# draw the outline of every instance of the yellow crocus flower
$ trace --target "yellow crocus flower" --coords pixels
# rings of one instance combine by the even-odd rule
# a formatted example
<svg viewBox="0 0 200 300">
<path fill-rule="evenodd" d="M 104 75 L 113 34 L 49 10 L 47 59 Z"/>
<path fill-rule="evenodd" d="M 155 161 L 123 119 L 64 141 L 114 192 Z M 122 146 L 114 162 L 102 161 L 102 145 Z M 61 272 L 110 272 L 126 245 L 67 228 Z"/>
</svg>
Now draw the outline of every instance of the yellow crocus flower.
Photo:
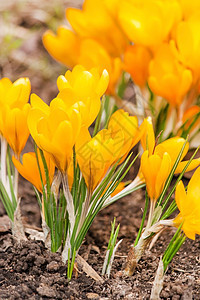
<svg viewBox="0 0 200 300">
<path fill-rule="evenodd" d="M 30 110 L 30 104 L 28 103 L 24 105 L 22 109 L 21 109 L 17 107 L 12 109 L 8 106 L 7 106 L 2 109 L 3 117 L 2 116 L 3 121 L 2 134 L 5 138 L 10 146 L 16 154 L 18 158 L 26 143 L 30 133 L 28 127 L 27 122 L 28 114 Z"/>
<path fill-rule="evenodd" d="M 155 136 L 152 121 L 151 117 L 148 117 L 143 120 L 145 128 L 144 133 L 141 139 L 141 144 L 144 150 L 148 150 L 150 154 L 152 154 L 154 150 L 155 144 Z"/>
<path fill-rule="evenodd" d="M 43 41 L 44 45 L 47 50 L 53 57 L 55 59 L 64 64 L 69 68 L 73 68 L 77 63 L 83 66 L 87 69 L 98 68 L 100 74 L 106 69 L 108 71 L 110 79 L 108 88 L 106 92 L 108 94 L 114 94 L 116 83 L 118 82 L 122 72 L 122 63 L 120 57 L 112 57 L 106 50 L 103 46 L 93 39 L 89 38 L 82 38 L 78 36 L 67 28 L 61 27 L 57 30 L 57 35 L 50 31 L 46 32 L 43 37 Z"/>
<path fill-rule="evenodd" d="M 68 108 L 63 104 L 61 106 L 61 99 L 56 98 L 51 102 L 50 106 L 46 105 L 39 97 L 33 94 L 31 97 L 31 103 L 32 107 L 29 113 L 28 120 L 28 125 L 30 132 L 38 147 L 45 151 L 49 153 L 54 161 L 57 167 L 61 172 L 66 173 L 71 159 L 73 146 L 74 146 L 80 131 L 81 125 L 81 117 L 79 112 L 74 108 L 72 106 Z"/>
<path fill-rule="evenodd" d="M 163 155 L 163 153 L 167 152 L 170 156 L 172 162 L 172 166 L 173 166 L 185 142 L 185 139 L 180 137 L 176 137 L 178 136 L 171 138 L 159 144 L 155 147 L 155 154 Z M 188 159 L 187 161 L 183 161 L 183 159 L 187 153 L 189 149 L 189 143 L 186 143 L 184 150 L 179 163 L 175 171 L 175 174 L 181 173 L 184 168 L 188 162 Z M 194 169 L 200 165 L 200 158 L 196 158 L 198 159 L 193 159 L 188 167 L 187 166 L 186 172 L 190 171 Z"/>
<path fill-rule="evenodd" d="M 185 142 L 185 139 L 178 136 L 169 139 L 164 141 L 157 145 L 156 144 L 154 132 L 151 117 L 149 117 L 145 119 L 143 123 L 145 128 L 144 133 L 141 139 L 141 143 L 144 150 L 148 150 L 149 151 L 149 155 L 151 155 L 155 153 L 161 156 L 166 152 L 169 153 L 170 157 L 171 157 L 172 165 L 173 166 Z M 187 161 L 183 161 L 183 159 L 186 155 L 189 149 L 189 143 L 187 142 L 184 149 L 182 156 L 178 165 L 175 171 L 175 174 L 181 173 L 184 168 L 188 162 L 188 159 Z M 200 163 L 200 158 L 196 158 L 198 159 L 193 159 L 192 161 L 186 170 L 186 171 L 190 171 L 196 168 Z"/>
<path fill-rule="evenodd" d="M 31 88 L 30 80 L 27 78 L 21 78 L 17 79 L 13 84 L 8 78 L 4 78 L 0 80 L 0 103 L 3 105 L 7 105 L 13 108 L 17 107 L 21 108 L 28 102 L 30 94 Z"/>
<path fill-rule="evenodd" d="M 78 65 L 71 71 L 67 71 L 65 76 L 59 76 L 57 83 L 60 91 L 57 97 L 51 101 L 50 106 L 46 105 L 38 96 L 32 94 L 31 101 L 32 109 L 31 109 L 28 120 L 28 124 L 31 134 L 36 142 L 38 147 L 51 154 L 58 169 L 62 172 L 67 172 L 71 159 L 73 147 L 80 137 L 79 138 L 81 127 L 89 127 L 96 117 L 99 111 L 101 103 L 100 98 L 107 88 L 109 77 L 107 72 L 105 69 L 100 76 L 98 70 L 94 69 L 87 71 L 83 66 Z"/>
<path fill-rule="evenodd" d="M 185 142 L 185 139 L 180 137 L 174 137 L 164 141 L 157 145 L 155 143 L 155 138 L 151 118 L 145 119 L 146 130 L 141 140 L 141 144 L 146 151 L 142 155 L 141 160 L 141 164 L 139 174 L 140 177 L 144 177 L 146 184 L 148 193 L 150 197 L 154 201 L 156 201 L 162 191 L 166 180 Z M 189 149 L 189 143 L 186 143 L 185 147 L 180 160 L 176 169 L 175 174 L 181 173 L 184 168 L 188 162 L 183 160 Z M 200 158 L 192 160 L 186 171 L 190 171 L 194 169 L 200 165 Z"/>
<path fill-rule="evenodd" d="M 86 38 L 91 38 L 95 40 L 102 45 L 111 56 L 116 57 L 120 56 L 123 53 L 128 41 L 122 31 L 118 23 L 117 15 L 114 14 L 118 12 L 118 1 L 105 1 L 99 0 L 95 1 L 91 0 L 85 0 L 83 4 L 82 10 L 74 8 L 67 8 L 66 15 L 67 19 L 75 32 L 80 36 Z"/>
<path fill-rule="evenodd" d="M 159 44 L 168 39 L 170 32 L 173 27 L 181 18 L 181 9 L 178 1 L 174 0 L 123 0 L 120 5 L 119 16 L 119 20 L 122 27 L 125 32 L 130 40 L 136 44 L 146 46 L 155 49 Z"/>
<path fill-rule="evenodd" d="M 3 78 L 0 82 L 0 102 L 1 106 L 0 115 L 0 131 L 11 147 L 18 157 L 19 156 L 25 145 L 29 135 L 29 132 L 27 124 L 27 118 L 30 107 L 30 104 L 26 103 L 28 102 L 31 88 L 30 82 L 28 78 L 21 78 L 17 80 L 13 83 L 7 78 Z"/>
<path fill-rule="evenodd" d="M 55 34 L 50 30 L 46 31 L 44 35 L 43 36 L 43 43 L 45 47 L 52 57 L 63 64 L 70 68 L 73 68 L 76 63 L 77 65 L 79 55 L 80 53 L 80 46 L 81 40 L 74 32 L 67 28 L 63 26 L 59 26 L 57 30 L 57 34 Z"/>
<path fill-rule="evenodd" d="M 199 36 L 200 29 L 200 11 L 197 11 L 196 13 L 190 16 L 187 20 L 183 21 L 178 24 L 174 34 L 174 38 L 175 39 L 170 42 L 172 49 L 180 62 L 186 67 L 192 70 L 193 72 L 193 81 L 194 85 L 198 80 L 200 75 L 200 62 L 199 58 L 200 46 L 200 34 Z"/>
<path fill-rule="evenodd" d="M 151 59 L 151 53 L 146 47 L 139 45 L 134 44 L 136 45 L 130 45 L 126 50 L 124 54 L 124 68 L 131 76 L 135 84 L 136 84 L 142 88 L 143 87 L 144 87 L 147 81 L 149 63 Z"/>
<path fill-rule="evenodd" d="M 65 104 L 66 108 L 72 106 L 73 104 L 73 108 L 80 112 L 82 121 L 82 126 L 86 126 L 89 127 L 93 122 L 97 116 L 99 112 L 101 104 L 100 98 L 104 93 L 107 88 L 109 77 L 107 71 L 104 69 L 100 77 L 98 70 L 94 68 L 87 72 L 84 67 L 78 65 L 74 67 L 73 71 L 67 71 L 65 76 L 59 76 L 57 81 L 58 87 L 60 91 L 57 98 L 61 99 L 61 105 Z"/>
<path fill-rule="evenodd" d="M 166 152 L 161 156 L 157 154 L 155 154 L 149 155 L 149 151 L 147 150 L 142 154 L 141 161 L 141 171 L 144 177 L 146 184 L 147 191 L 149 196 L 152 201 L 156 201 L 160 195 L 162 191 L 167 178 L 170 173 L 172 166 L 170 155 Z"/>
<path fill-rule="evenodd" d="M 169 44 L 162 44 L 157 51 L 153 59 L 150 63 L 149 68 L 149 72 L 148 83 L 152 91 L 156 94 L 164 98 L 173 106 L 179 106 L 182 102 L 185 96 L 189 90 L 192 84 L 193 79 L 191 71 L 185 67 L 178 61 L 174 55 L 172 50 L 170 48 Z"/>
<path fill-rule="evenodd" d="M 101 131 L 94 137 L 77 149 L 76 153 L 77 155 L 77 160 L 84 178 L 88 188 L 91 193 L 101 180 L 106 173 L 109 167 L 113 164 L 114 160 L 113 154 L 114 152 L 114 141 L 111 136 L 108 130 L 105 129 Z"/>
<path fill-rule="evenodd" d="M 92 95 L 94 94 L 100 98 L 105 92 L 107 88 L 109 80 L 109 76 L 107 71 L 102 69 L 101 76 L 97 68 L 93 68 L 89 71 L 81 65 L 76 65 L 71 72 L 69 69 L 65 74 L 65 76 L 62 75 L 58 77 L 57 83 L 59 91 L 61 91 L 67 88 L 68 88 L 74 91 L 76 99 L 75 98 L 74 102 L 87 100 Z M 58 97 L 60 97 L 60 94 L 58 94 Z"/>
<path fill-rule="evenodd" d="M 182 181 L 179 182 L 176 188 L 175 196 L 175 200 L 180 211 L 180 212 L 173 222 L 174 222 L 175 226 L 179 227 L 179 225 L 183 223 L 182 228 L 182 229 L 187 237 L 191 239 L 195 240 L 195 234 L 200 234 L 200 187 L 199 183 L 200 173 L 200 168 L 198 168 L 193 175 L 188 185 L 187 192 L 186 194 L 186 192 Z"/>
<path fill-rule="evenodd" d="M 105 48 L 100 44 L 96 41 L 92 39 L 91 39 L 86 38 L 81 41 L 80 46 L 80 54 L 78 59 L 78 63 L 82 65 L 86 68 L 89 69 L 94 67 L 99 69 L 99 72 L 102 72 L 105 68 L 108 72 L 110 78 L 108 87 L 106 91 L 107 94 L 113 94 L 115 93 L 116 85 L 118 82 L 120 78 L 122 71 L 122 62 L 120 57 L 115 57 L 111 56 Z"/>
<path fill-rule="evenodd" d="M 116 155 L 117 159 L 122 158 L 127 155 L 130 150 L 139 142 L 144 133 L 145 128 L 143 123 L 139 128 L 138 124 L 138 120 L 136 116 L 129 116 L 129 114 L 122 109 L 118 109 L 111 117 L 108 126 L 108 130 L 110 130 L 112 138 L 114 138 L 118 144 L 118 148 L 116 145 Z"/>
<path fill-rule="evenodd" d="M 22 158 L 22 163 L 17 159 L 16 159 L 13 155 L 12 160 L 15 166 L 18 171 L 23 177 L 34 185 L 37 189 L 39 191 L 42 193 L 42 185 L 39 171 L 37 161 L 36 154 L 33 152 L 28 152 L 30 153 L 25 153 Z M 52 183 L 54 175 L 55 169 L 55 165 L 51 159 L 49 155 L 49 154 L 44 152 L 44 156 L 47 164 L 49 176 L 50 184 Z M 41 170 L 42 180 L 44 185 L 46 184 L 46 180 L 44 166 L 39 152 L 38 150 L 38 155 L 40 170 Z"/>
<path fill-rule="evenodd" d="M 77 159 L 84 177 L 87 185 L 92 192 L 98 184 L 106 173 L 110 166 L 111 166 L 121 158 L 120 163 L 124 160 L 128 153 L 139 141 L 144 132 L 145 128 L 143 123 L 139 128 L 137 118 L 131 116 L 126 112 L 123 109 L 118 110 L 112 115 L 108 125 L 108 129 L 101 130 L 95 137 L 91 139 L 87 132 L 80 134 L 82 140 L 78 139 L 78 144 L 76 145 Z"/>
<path fill-rule="evenodd" d="M 124 123 L 117 127 L 115 133 L 109 125 L 108 129 L 104 129 L 99 132 L 95 137 L 91 138 L 86 130 L 82 131 L 81 138 L 82 140 L 78 139 L 78 144 L 76 144 L 76 148 L 77 158 L 81 171 L 82 172 L 89 190 L 93 191 L 100 182 L 110 167 L 115 163 L 121 158 L 120 164 L 127 154 L 131 149 L 134 142 L 134 138 L 138 140 L 140 139 L 133 136 L 130 140 L 127 140 L 127 134 L 126 132 L 129 128 L 124 129 L 123 127 Z M 122 187 L 122 184 L 119 185 Z M 137 131 L 137 129 L 134 130 Z"/>
</svg>

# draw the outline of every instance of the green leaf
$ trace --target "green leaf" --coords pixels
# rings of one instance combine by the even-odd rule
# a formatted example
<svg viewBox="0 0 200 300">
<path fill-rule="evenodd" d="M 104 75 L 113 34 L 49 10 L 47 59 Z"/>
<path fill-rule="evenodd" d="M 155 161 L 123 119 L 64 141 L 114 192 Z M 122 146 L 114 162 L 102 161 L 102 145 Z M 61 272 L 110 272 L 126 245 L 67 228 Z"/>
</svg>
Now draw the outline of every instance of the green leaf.
<svg viewBox="0 0 200 300">
<path fill-rule="evenodd" d="M 169 108 L 169 104 L 167 104 L 167 105 L 160 109 L 158 116 L 156 120 L 156 124 L 155 126 L 156 130 L 155 132 L 155 136 L 158 136 L 160 132 L 164 132 L 166 125 L 167 116 Z M 162 133 L 159 137 L 159 142 L 163 141 L 162 140 Z"/>
<path fill-rule="evenodd" d="M 9 197 L 7 192 L 1 180 L 0 181 L 0 193 L 2 202 L 10 220 L 14 221 L 14 214 L 16 207 L 15 203 L 14 205 L 13 203 Z"/>
<path fill-rule="evenodd" d="M 163 260 L 164 270 L 165 272 L 169 264 L 180 248 L 181 246 L 184 242 L 186 238 L 185 234 L 182 233 L 181 230 L 183 224 L 180 224 L 180 225 L 175 234 L 171 240 L 163 256 Z"/>
<path fill-rule="evenodd" d="M 9 154 L 7 152 L 7 158 L 6 156 L 7 164 L 7 168 L 9 183 L 11 195 L 12 198 L 11 201 L 13 204 L 13 206 L 16 210 L 17 204 L 17 200 L 15 196 L 13 184 L 13 180 L 12 177 L 13 177 L 11 173 L 11 169 L 10 164 Z"/>
<path fill-rule="evenodd" d="M 137 245 L 139 240 L 144 226 L 144 222 L 146 217 L 147 212 L 149 203 L 149 199 L 148 194 L 146 189 L 145 196 L 145 206 L 142 219 L 140 227 L 138 232 L 137 237 L 134 244 L 134 248 Z"/>
</svg>

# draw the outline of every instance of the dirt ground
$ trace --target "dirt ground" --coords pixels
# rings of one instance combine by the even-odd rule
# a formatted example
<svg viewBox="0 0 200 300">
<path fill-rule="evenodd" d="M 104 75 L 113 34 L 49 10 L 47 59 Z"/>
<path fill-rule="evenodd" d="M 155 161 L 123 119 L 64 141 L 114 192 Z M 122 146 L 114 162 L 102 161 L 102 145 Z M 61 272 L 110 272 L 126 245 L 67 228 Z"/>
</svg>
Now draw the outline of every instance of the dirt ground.
<svg viewBox="0 0 200 300">
<path fill-rule="evenodd" d="M 144 191 L 138 191 L 102 211 L 95 220 L 80 250 L 79 254 L 101 275 L 102 268 L 111 228 L 110 224 L 116 216 L 116 222 L 121 224 L 118 239 L 124 239 L 118 249 L 112 270 L 110 279 L 104 278 L 104 283 L 97 283 L 80 270 L 76 279 L 74 274 L 71 282 L 67 282 L 66 266 L 61 263 L 60 254 L 52 254 L 44 246 L 42 242 L 30 241 L 19 245 L 13 240 L 2 204 L 0 204 L 0 299 L 80 299 L 149 299 L 152 285 L 159 260 L 160 255 L 164 252 L 166 245 L 172 235 L 171 231 L 165 232 L 159 239 L 154 247 L 144 255 L 139 264 L 134 275 L 130 278 L 125 278 L 118 276 L 125 262 L 129 246 L 135 239 L 141 220 L 144 203 Z M 55 30 L 59 24 L 63 24 L 65 8 L 70 5 L 79 6 L 82 1 L 48 0 L 41 1 L 37 0 L 9 0 L 0 2 L 0 24 L 1 28 L 0 35 L 0 71 L 1 77 L 8 76 L 12 81 L 25 75 L 30 78 L 33 92 L 37 94 L 48 103 L 57 94 L 56 80 L 58 76 L 66 71 L 65 67 L 61 66 L 50 57 L 42 46 L 41 38 L 46 29 L 50 28 Z M 169 299 L 196 300 L 200 299 L 200 237 L 195 241 L 187 240 L 173 260 L 165 276 L 164 287 L 161 293 L 161 299 Z M 21 179 L 19 192 L 22 198 L 22 213 L 24 222 L 32 227 L 40 228 L 41 224 L 39 209 L 34 193 L 30 185 Z M 29 142 L 25 152 L 31 148 L 31 142 Z"/>
<path fill-rule="evenodd" d="M 165 232 L 159 239 L 154 247 L 144 255 L 139 264 L 134 275 L 130 278 L 125 278 L 118 276 L 125 262 L 128 249 L 135 236 L 140 224 L 142 213 L 144 191 L 134 193 L 102 211 L 95 220 L 80 250 L 79 254 L 101 275 L 102 267 L 110 232 L 110 223 L 115 215 L 117 223 L 121 223 L 118 239 L 123 239 L 123 241 L 118 249 L 112 270 L 110 279 L 104 278 L 104 283 L 97 283 L 80 270 L 77 278 L 73 275 L 71 282 L 67 282 L 66 266 L 61 263 L 60 253 L 52 254 L 44 246 L 42 242 L 30 241 L 19 245 L 13 239 L 9 230 L 0 233 L 0 299 L 31 299 L 100 299 L 104 300 L 109 299 L 149 299 L 152 285 L 160 256 L 166 247 L 166 243 L 172 235 L 171 231 Z M 200 299 L 200 240 L 198 237 L 195 242 L 188 239 L 173 260 L 165 276 L 164 287 L 161 293 L 161 299 Z M 30 190 L 27 196 L 27 186 L 22 199 L 23 214 L 24 220 L 31 225 L 39 226 L 40 220 L 38 205 Z M 3 215 L 3 210 L 1 206 L 1 215 Z"/>
</svg>

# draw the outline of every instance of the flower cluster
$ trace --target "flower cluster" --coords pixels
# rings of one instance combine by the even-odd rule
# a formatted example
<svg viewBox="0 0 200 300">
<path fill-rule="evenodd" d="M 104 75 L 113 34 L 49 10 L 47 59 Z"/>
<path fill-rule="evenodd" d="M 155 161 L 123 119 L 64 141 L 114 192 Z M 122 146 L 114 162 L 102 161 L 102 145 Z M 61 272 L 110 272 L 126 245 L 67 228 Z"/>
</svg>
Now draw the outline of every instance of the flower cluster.
<svg viewBox="0 0 200 300">
<path fill-rule="evenodd" d="M 1 160 L 0 194 L 7 212 L 13 223 L 13 232 L 16 237 L 26 239 L 20 217 L 20 201 L 17 190 L 18 182 L 18 172 L 34 185 L 41 210 L 44 242 L 53 252 L 61 248 L 63 262 L 68 261 L 68 279 L 71 279 L 75 258 L 89 228 L 98 212 L 105 207 L 126 195 L 146 185 L 145 208 L 140 228 L 134 244 L 129 253 L 124 273 L 128 275 L 132 274 L 145 249 L 155 235 L 159 235 L 168 225 L 178 228 L 163 257 L 164 271 L 175 254 L 186 238 L 195 239 L 195 235 L 200 233 L 200 186 L 199 182 L 200 170 L 200 158 L 194 158 L 198 149 L 189 160 L 184 160 L 192 144 L 198 143 L 200 107 L 197 100 L 200 90 L 200 37 L 198 33 L 200 28 L 200 6 L 197 1 L 171 0 L 105 0 L 101 1 L 85 0 L 82 10 L 70 8 L 65 12 L 71 28 L 60 27 L 56 35 L 50 31 L 44 34 L 43 43 L 51 55 L 71 69 L 57 78 L 58 94 L 48 105 L 36 94 L 30 94 L 31 86 L 28 78 L 20 78 L 13 83 L 7 78 L 0 79 L 0 114 Z M 121 100 L 130 85 L 123 73 L 127 71 L 148 102 L 143 101 L 140 108 L 141 116 L 134 113 L 139 111 L 137 95 L 134 105 Z M 114 234 L 115 221 L 113 222 L 109 245 L 105 265 L 109 274 L 115 250 L 119 226 Z M 139 155 L 141 159 L 138 175 L 127 184 L 122 181 Z M 35 151 L 20 156 L 30 134 L 34 142 Z M 185 172 L 193 170 L 197 168 L 186 189 L 181 180 Z M 143 150 L 132 159 L 131 151 L 137 144 Z M 181 211 L 172 219 L 168 219 L 177 208 Z M 174 174 L 179 174 L 174 185 L 172 179 Z M 144 228 L 146 215 L 148 221 Z M 171 197 L 175 191 L 175 200 Z"/>
<path fill-rule="evenodd" d="M 146 102 L 149 102 L 149 96 L 148 87 L 155 96 L 153 100 L 154 112 L 158 116 L 162 107 L 169 103 L 170 107 L 166 112 L 167 124 L 166 135 L 173 131 L 175 135 L 189 119 L 185 119 L 188 110 L 195 108 L 199 91 L 200 67 L 199 60 L 200 42 L 198 31 L 200 27 L 200 7 L 195 1 L 159 0 L 145 0 L 99 1 L 85 0 L 82 9 L 68 8 L 66 12 L 66 17 L 72 28 L 59 26 L 56 36 L 52 31 L 48 31 L 44 34 L 43 41 L 45 47 L 53 57 L 71 69 L 78 62 L 87 68 L 98 67 L 101 71 L 106 68 L 110 76 L 110 80 L 107 93 L 116 97 L 116 91 L 123 72 L 129 72 L 135 84 L 139 86 Z M 146 106 L 143 102 L 147 115 L 149 113 L 152 102 Z"/>
<path fill-rule="evenodd" d="M 72 147 L 76 144 L 84 129 L 89 127 L 96 117 L 100 108 L 100 98 L 104 92 L 107 86 L 108 78 L 107 72 L 104 70 L 101 77 L 98 77 L 95 70 L 87 71 L 80 66 L 76 66 L 72 72 L 68 71 L 65 76 L 60 76 L 58 79 L 58 87 L 60 91 L 56 98 L 52 100 L 49 106 L 36 95 L 34 93 L 31 97 L 31 108 L 28 119 L 28 126 L 31 134 L 39 148 L 49 153 L 58 169 L 62 172 L 67 172 L 72 155 Z"/>
<path fill-rule="evenodd" d="M 105 128 L 99 128 L 91 134 L 89 128 L 96 118 L 101 115 L 103 102 L 101 98 L 106 91 L 109 81 L 109 75 L 105 69 L 100 74 L 97 68 L 93 68 L 88 71 L 82 65 L 77 65 L 73 69 L 58 77 L 57 83 L 59 92 L 48 106 L 37 94 L 31 94 L 30 103 L 28 103 L 30 92 L 30 81 L 26 78 L 21 78 L 12 84 L 9 79 L 3 78 L 0 82 L 2 104 L 1 111 L 1 132 L 2 140 L 1 163 L 1 191 L 8 214 L 14 223 L 21 218 L 15 219 L 16 205 L 19 210 L 19 201 L 17 193 L 18 172 L 34 185 L 42 211 L 43 227 L 47 226 L 51 233 L 51 248 L 54 252 L 63 244 L 63 261 L 69 260 L 79 248 L 86 233 L 85 228 L 93 219 L 94 210 L 98 212 L 108 200 L 117 195 L 126 187 L 122 181 L 124 171 L 130 158 L 128 155 L 131 149 L 141 140 L 146 130 L 146 120 L 139 126 L 137 117 L 130 115 L 121 108 L 111 115 Z M 20 155 L 30 133 L 35 143 L 35 152 L 24 153 L 21 159 Z M 15 170 L 12 175 L 10 166 L 12 152 L 12 160 Z M 15 198 L 13 198 L 13 188 L 14 184 Z M 12 114 L 12 120 L 7 116 Z M 53 208 L 58 205 L 57 210 Z M 10 197 L 15 200 L 10 201 Z M 7 143 L 12 150 L 8 148 Z"/>
</svg>

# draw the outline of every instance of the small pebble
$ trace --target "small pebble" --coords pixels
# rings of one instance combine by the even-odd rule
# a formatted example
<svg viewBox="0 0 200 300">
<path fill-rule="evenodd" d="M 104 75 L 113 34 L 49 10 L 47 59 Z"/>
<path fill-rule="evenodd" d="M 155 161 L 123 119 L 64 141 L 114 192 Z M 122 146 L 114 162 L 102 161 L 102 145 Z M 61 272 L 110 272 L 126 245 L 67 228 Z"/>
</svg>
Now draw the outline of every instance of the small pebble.
<svg viewBox="0 0 200 300">
<path fill-rule="evenodd" d="M 87 293 L 86 295 L 88 299 L 99 299 L 100 298 L 98 294 L 94 293 Z"/>
<path fill-rule="evenodd" d="M 59 266 L 57 262 L 55 261 L 51 261 L 47 266 L 47 270 L 50 272 L 57 271 L 59 268 Z"/>
</svg>

